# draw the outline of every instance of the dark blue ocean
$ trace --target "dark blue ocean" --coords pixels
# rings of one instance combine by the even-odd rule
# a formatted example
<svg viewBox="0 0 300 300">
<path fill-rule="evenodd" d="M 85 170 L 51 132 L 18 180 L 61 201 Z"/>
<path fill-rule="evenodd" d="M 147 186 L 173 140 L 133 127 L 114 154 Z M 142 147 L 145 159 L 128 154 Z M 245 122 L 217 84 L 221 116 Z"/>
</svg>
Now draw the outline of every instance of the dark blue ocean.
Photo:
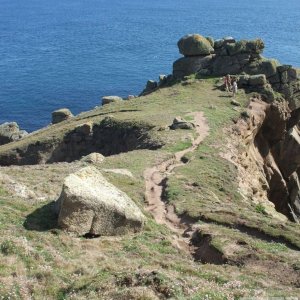
<svg viewBox="0 0 300 300">
<path fill-rule="evenodd" d="M 262 37 L 267 45 L 264 56 L 276 58 L 284 63 L 300 66 L 300 0 L 294 0 L 185 0 L 7 0 L 0 0 L 0 123 L 7 121 L 17 121 L 23 129 L 30 131 L 35 130 L 50 123 L 52 110 L 67 106 L 75 114 L 92 108 L 100 103 L 100 97 L 104 95 L 120 95 L 137 94 L 142 90 L 147 79 L 157 79 L 158 75 L 171 73 L 172 63 L 179 55 L 176 43 L 181 36 L 190 33 L 197 33 L 218 38 L 229 35 L 238 38 L 250 38 Z"/>
</svg>

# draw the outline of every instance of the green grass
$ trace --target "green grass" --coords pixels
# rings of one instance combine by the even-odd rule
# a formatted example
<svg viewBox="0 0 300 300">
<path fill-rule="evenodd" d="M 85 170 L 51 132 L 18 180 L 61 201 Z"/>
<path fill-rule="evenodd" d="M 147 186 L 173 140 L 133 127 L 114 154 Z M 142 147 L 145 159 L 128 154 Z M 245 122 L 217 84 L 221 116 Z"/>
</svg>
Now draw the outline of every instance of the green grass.
<svg viewBox="0 0 300 300">
<path fill-rule="evenodd" d="M 19 198 L 9 191 L 4 182 L 0 187 L 0 275 L 0 282 L 5 279 L 5 284 L 0 285 L 0 297 L 7 298 L 12 295 L 17 299 L 25 298 L 42 299 L 117 299 L 122 295 L 130 295 L 127 299 L 144 299 L 135 295 L 143 289 L 149 300 L 152 294 L 164 299 L 169 291 L 174 299 L 226 299 L 233 296 L 237 299 L 243 296 L 250 296 L 255 288 L 283 291 L 288 287 L 292 291 L 296 290 L 294 285 L 283 284 L 276 279 L 266 288 L 261 281 L 268 280 L 269 272 L 259 279 L 254 270 L 230 265 L 203 265 L 195 261 L 172 245 L 174 234 L 166 226 L 158 225 L 147 211 L 147 220 L 144 230 L 138 234 L 119 237 L 102 237 L 92 240 L 74 237 L 55 228 L 56 218 L 51 209 L 51 202 L 59 196 L 62 180 L 68 174 L 87 164 L 79 162 L 31 167 L 27 166 L 2 169 L 17 181 L 31 188 L 38 195 L 47 199 L 34 201 Z M 177 152 L 190 147 L 192 130 L 164 130 L 178 115 L 191 121 L 188 116 L 189 112 L 203 111 L 210 128 L 209 135 L 194 153 L 187 154 L 189 161 L 186 165 L 176 168 L 168 179 L 166 192 L 167 200 L 176 206 L 176 210 L 203 221 L 198 224 L 208 226 L 206 233 L 213 236 L 212 243 L 217 249 L 238 260 L 240 256 L 248 253 L 257 255 L 258 260 L 267 261 L 276 259 L 284 261 L 281 266 L 293 266 L 297 253 L 288 247 L 285 241 L 300 245 L 299 226 L 295 224 L 281 224 L 262 213 L 262 209 L 244 201 L 237 191 L 236 168 L 220 155 L 227 142 L 227 133 L 222 130 L 232 124 L 232 119 L 238 119 L 249 99 L 241 91 L 237 99 L 242 105 L 239 111 L 233 110 L 229 100 L 215 85 L 217 79 L 199 80 L 190 77 L 188 85 L 177 84 L 160 90 L 152 94 L 122 103 L 114 104 L 82 114 L 73 120 L 52 126 L 17 143 L 1 147 L 1 153 L 28 146 L 27 141 L 35 143 L 53 137 L 58 139 L 75 126 L 87 121 L 100 122 L 108 115 L 113 115 L 118 121 L 151 122 L 150 134 L 164 141 L 165 146 L 155 151 L 141 149 L 108 157 L 96 167 L 100 169 L 127 169 L 133 174 L 133 178 L 123 175 L 103 172 L 109 181 L 128 194 L 142 210 L 145 206 L 144 199 L 145 185 L 143 175 L 144 170 L 170 158 Z M 283 242 L 268 242 L 233 228 L 239 224 L 265 232 L 270 236 L 283 238 Z M 135 279 L 136 285 L 119 285 L 120 279 L 126 280 L 128 275 Z M 231 253 L 230 245 L 237 245 L 238 252 Z M 136 281 L 141 274 L 148 274 L 144 280 Z M 232 285 L 236 281 L 241 281 L 241 287 Z"/>
<path fill-rule="evenodd" d="M 256 205 L 255 208 L 256 212 L 263 214 L 267 215 L 265 214 L 267 214 L 265 207 L 260 203 Z"/>
</svg>

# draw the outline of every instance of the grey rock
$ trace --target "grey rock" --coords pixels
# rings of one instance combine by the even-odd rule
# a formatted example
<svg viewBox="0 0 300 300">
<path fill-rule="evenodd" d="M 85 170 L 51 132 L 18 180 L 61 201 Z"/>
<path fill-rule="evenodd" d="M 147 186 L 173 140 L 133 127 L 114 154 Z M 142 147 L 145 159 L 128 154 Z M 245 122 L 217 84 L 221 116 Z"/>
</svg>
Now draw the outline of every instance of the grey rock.
<svg viewBox="0 0 300 300">
<path fill-rule="evenodd" d="M 63 108 L 52 112 L 52 124 L 56 124 L 69 119 L 73 117 L 73 115 L 70 110 L 66 108 Z"/>
<path fill-rule="evenodd" d="M 162 86 L 166 84 L 167 82 L 167 75 L 159 75 L 159 79 L 158 86 Z"/>
<path fill-rule="evenodd" d="M 214 48 L 214 39 L 211 37 L 206 37 L 206 38 L 209 42 L 212 47 Z"/>
<path fill-rule="evenodd" d="M 214 47 L 215 49 L 219 49 L 223 47 L 225 41 L 223 40 L 225 39 L 217 39 L 219 40 L 215 40 L 214 43 Z"/>
<path fill-rule="evenodd" d="M 241 75 L 239 76 L 238 85 L 241 87 L 249 85 L 249 80 L 250 76 L 246 74 L 245 75 Z"/>
<path fill-rule="evenodd" d="M 211 63 L 212 59 L 213 59 L 213 55 L 208 55 L 210 56 L 200 57 L 202 56 L 196 57 L 198 56 L 192 57 L 185 57 L 181 58 L 174 62 L 173 67 L 173 76 L 178 79 L 181 79 L 192 74 L 198 73 L 199 71 L 203 69 L 207 69 Z"/>
<path fill-rule="evenodd" d="M 174 130 L 179 129 L 185 129 L 190 130 L 188 129 L 192 129 L 196 126 L 194 124 L 185 120 L 179 116 L 178 116 L 176 117 L 175 117 L 171 126 L 170 125 L 170 129 Z"/>
<path fill-rule="evenodd" d="M 264 85 L 267 83 L 266 76 L 264 74 L 260 74 L 258 75 L 253 75 L 249 77 L 249 85 L 252 86 Z"/>
<path fill-rule="evenodd" d="M 282 66 L 278 66 L 277 69 L 279 73 L 285 72 L 286 71 L 292 67 L 292 65 L 280 65 Z"/>
<path fill-rule="evenodd" d="M 280 75 L 278 72 L 276 74 L 270 77 L 268 77 L 268 81 L 273 85 L 275 84 L 279 84 L 281 82 Z"/>
<path fill-rule="evenodd" d="M 234 38 L 230 36 L 225 37 L 223 39 L 225 44 L 234 43 L 236 42 Z"/>
<path fill-rule="evenodd" d="M 238 74 L 242 72 L 241 66 L 238 61 L 237 58 L 228 56 L 217 56 L 212 65 L 212 73 L 217 76 L 223 76 L 227 74 Z"/>
<path fill-rule="evenodd" d="M 15 122 L 6 122 L 0 125 L 0 145 L 6 144 L 10 142 L 16 141 L 21 139 L 27 135 L 29 134 L 24 130 L 20 130 L 18 124 Z"/>
<path fill-rule="evenodd" d="M 115 103 L 119 102 L 123 100 L 121 97 L 117 96 L 106 96 L 102 97 L 102 105 L 106 105 L 111 103 Z"/>
</svg>

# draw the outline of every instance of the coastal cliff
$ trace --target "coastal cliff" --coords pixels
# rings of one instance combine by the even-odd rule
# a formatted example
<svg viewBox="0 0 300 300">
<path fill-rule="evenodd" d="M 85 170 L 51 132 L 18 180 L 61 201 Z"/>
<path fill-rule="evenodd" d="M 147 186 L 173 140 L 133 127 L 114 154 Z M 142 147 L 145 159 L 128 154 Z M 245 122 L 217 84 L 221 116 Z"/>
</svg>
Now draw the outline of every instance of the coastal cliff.
<svg viewBox="0 0 300 300">
<path fill-rule="evenodd" d="M 0 296 L 16 295 L 24 299 L 73 299 L 233 299 L 244 297 L 298 296 L 299 282 L 300 233 L 299 229 L 300 209 L 300 101 L 300 82 L 298 69 L 261 56 L 265 45 L 261 39 L 237 41 L 229 37 L 219 40 L 194 34 L 185 36 L 178 41 L 179 52 L 184 56 L 173 63 L 173 74 L 148 83 L 141 95 L 122 102 L 119 98 L 108 97 L 104 105 L 78 115 L 60 118 L 58 122 L 13 142 L 0 146 L 0 191 L 1 211 L 0 264 L 3 269 L 0 286 Z M 223 76 L 228 74 L 237 80 L 239 89 L 235 98 L 225 90 Z M 109 205 L 111 193 L 123 207 Z M 138 221 L 126 213 L 126 205 L 132 207 Z M 124 224 L 134 224 L 133 230 L 125 230 Z M 109 213 L 103 215 L 102 207 L 109 207 Z M 124 192 L 127 203 L 119 200 Z M 109 222 L 102 221 L 109 215 Z"/>
</svg>

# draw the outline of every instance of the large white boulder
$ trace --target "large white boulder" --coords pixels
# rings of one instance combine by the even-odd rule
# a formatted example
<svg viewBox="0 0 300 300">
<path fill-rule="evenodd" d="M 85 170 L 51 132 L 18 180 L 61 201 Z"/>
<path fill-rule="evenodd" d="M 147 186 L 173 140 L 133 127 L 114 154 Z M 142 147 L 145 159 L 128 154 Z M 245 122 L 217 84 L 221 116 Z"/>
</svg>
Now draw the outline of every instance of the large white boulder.
<svg viewBox="0 0 300 300">
<path fill-rule="evenodd" d="M 57 202 L 57 209 L 59 214 L 58 219 L 58 224 L 61 228 L 74 233 L 80 236 L 87 234 L 94 235 L 120 235 L 141 230 L 146 219 L 136 204 L 123 192 L 107 181 L 99 171 L 93 167 L 85 167 L 65 178 L 61 194 Z"/>
</svg>

